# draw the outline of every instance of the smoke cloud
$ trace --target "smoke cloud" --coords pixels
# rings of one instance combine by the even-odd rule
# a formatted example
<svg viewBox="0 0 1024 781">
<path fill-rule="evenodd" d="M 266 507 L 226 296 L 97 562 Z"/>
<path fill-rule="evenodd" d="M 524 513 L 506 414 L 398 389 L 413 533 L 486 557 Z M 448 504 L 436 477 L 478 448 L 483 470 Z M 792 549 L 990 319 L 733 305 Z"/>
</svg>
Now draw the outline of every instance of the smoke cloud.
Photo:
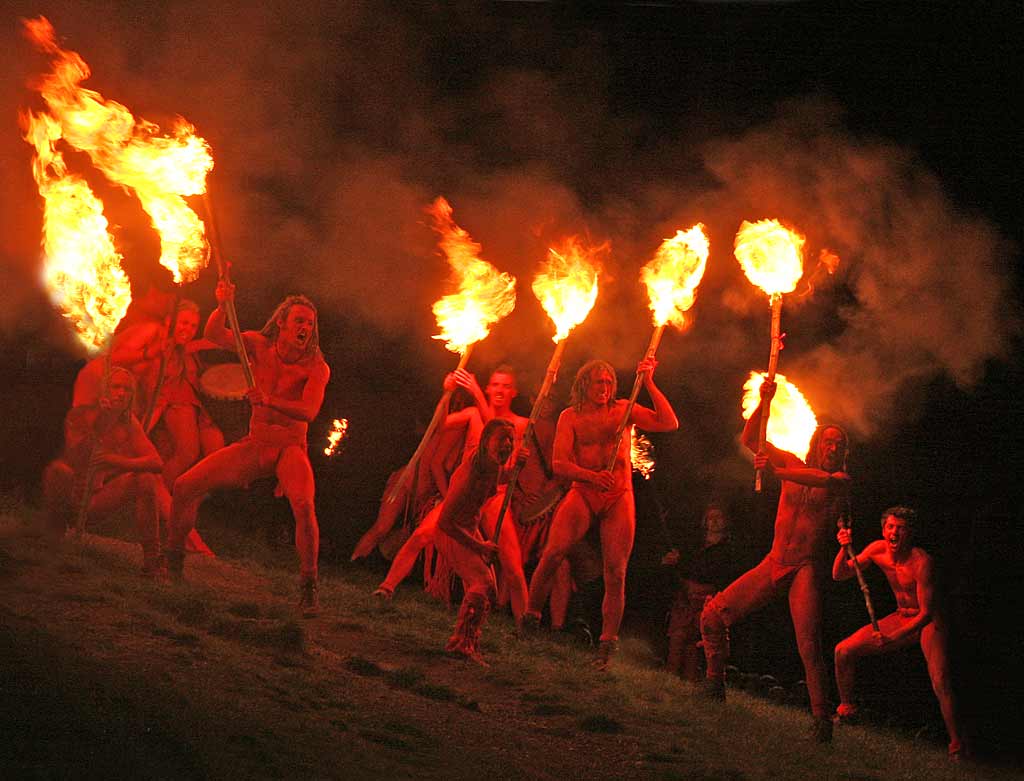
<svg viewBox="0 0 1024 781">
<path fill-rule="evenodd" d="M 592 317 L 571 336 L 563 376 L 589 357 L 604 357 L 628 374 L 648 341 L 651 323 L 638 273 L 663 239 L 701 220 L 711 237 L 711 255 L 686 334 L 665 336 L 658 375 L 672 398 L 704 399 L 695 412 L 716 415 L 717 425 L 736 429 L 743 377 L 767 362 L 769 309 L 765 297 L 747 282 L 732 254 L 733 236 L 742 219 L 778 218 L 805 233 L 809 271 L 823 248 L 842 258 L 836 275 L 815 274 L 815 291 L 787 297 L 783 315 L 788 338 L 781 365 L 819 413 L 869 438 L 885 423 L 914 413 L 896 403 L 906 385 L 944 374 L 969 388 L 990 360 L 1004 355 L 1017 323 L 1006 242 L 987 220 L 957 208 L 914 152 L 846 129 L 841 107 L 822 96 L 780 102 L 758 122 L 697 112 L 676 126 L 661 126 L 643 108 L 612 97 L 612 64 L 605 40 L 587 31 L 558 39 L 558 29 L 511 23 L 496 8 L 426 6 L 403 10 L 377 3 L 263 3 L 258 8 L 194 2 L 163 8 L 116 2 L 92 3 L 21 3 L 21 16 L 47 14 L 67 48 L 79 51 L 94 71 L 89 86 L 161 125 L 181 113 L 211 142 L 217 164 L 212 180 L 227 254 L 234 260 L 240 310 L 258 316 L 288 292 L 307 292 L 323 310 L 385 340 L 404 340 L 421 354 L 418 380 L 433 387 L 451 360 L 434 340 L 430 304 L 446 291 L 446 269 L 422 210 L 438 194 L 450 199 L 458 222 L 483 246 L 482 257 L 520 279 L 517 309 L 476 352 L 476 367 L 512 359 L 536 386 L 550 351 L 551 330 L 528 285 L 548 245 L 571 233 L 612 245 Z M 18 136 L 16 112 L 39 101 L 25 85 L 47 62 L 29 49 L 12 18 L 1 49 L 0 158 L 5 184 L 0 219 L 1 283 L 17 284 L 0 319 L 0 334 L 11 339 L 24 333 L 24 308 L 38 307 L 42 295 L 23 286 L 38 277 L 40 208 L 29 170 L 30 149 Z M 112 223 L 140 278 L 156 267 L 156 251 L 143 220 L 123 197 Z M 201 277 L 194 296 L 209 305 L 213 271 Z M 101 198 L 118 201 L 98 180 Z"/>
</svg>

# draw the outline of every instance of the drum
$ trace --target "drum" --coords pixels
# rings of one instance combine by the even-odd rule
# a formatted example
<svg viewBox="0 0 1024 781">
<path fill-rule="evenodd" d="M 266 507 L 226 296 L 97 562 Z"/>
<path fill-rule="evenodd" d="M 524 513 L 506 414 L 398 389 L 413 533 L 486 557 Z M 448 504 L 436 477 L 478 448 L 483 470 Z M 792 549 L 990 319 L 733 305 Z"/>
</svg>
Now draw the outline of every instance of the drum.
<svg viewBox="0 0 1024 781">
<path fill-rule="evenodd" d="M 248 387 L 242 366 L 238 363 L 223 363 L 210 366 L 202 374 L 199 380 L 200 389 L 204 397 L 204 407 L 225 436 L 225 441 L 229 443 L 237 440 L 247 433 L 250 410 L 246 397 Z"/>
</svg>

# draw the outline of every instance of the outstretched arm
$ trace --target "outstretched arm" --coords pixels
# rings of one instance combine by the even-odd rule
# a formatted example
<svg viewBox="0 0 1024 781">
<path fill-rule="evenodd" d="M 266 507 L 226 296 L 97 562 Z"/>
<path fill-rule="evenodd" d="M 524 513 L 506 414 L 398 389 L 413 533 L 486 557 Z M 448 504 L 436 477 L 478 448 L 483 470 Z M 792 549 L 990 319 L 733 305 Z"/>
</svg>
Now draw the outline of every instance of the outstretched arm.
<svg viewBox="0 0 1024 781">
<path fill-rule="evenodd" d="M 638 366 L 638 373 L 642 374 L 645 387 L 654 405 L 654 410 L 638 405 L 634 405 L 630 422 L 645 430 L 655 432 L 663 432 L 676 430 L 679 426 L 679 421 L 668 399 L 654 383 L 653 374 L 658 362 L 652 356 L 642 360 Z"/>
<path fill-rule="evenodd" d="M 775 475 L 778 479 L 792 482 L 810 487 L 821 487 L 843 492 L 848 491 L 853 481 L 847 473 L 839 471 L 832 473 L 819 469 L 808 467 L 794 455 L 770 446 L 767 452 L 755 455 L 755 468 Z"/>
<path fill-rule="evenodd" d="M 833 580 L 838 581 L 847 580 L 855 575 L 855 569 L 846 552 L 846 545 L 852 545 L 852 529 L 840 529 L 837 535 L 837 540 L 840 546 L 833 564 L 832 573 Z M 856 557 L 857 563 L 863 571 L 873 560 L 872 556 L 876 551 L 880 541 L 876 541 L 870 544 L 860 553 Z"/>
<path fill-rule="evenodd" d="M 235 286 L 231 283 L 221 279 L 217 285 L 215 292 L 218 305 L 211 313 L 204 328 L 203 338 L 212 342 L 214 346 L 232 351 L 236 349 L 233 333 L 227 321 L 227 302 L 234 299 Z M 250 351 L 256 348 L 260 342 L 266 341 L 261 333 L 250 331 L 244 331 L 241 335 Z"/>
</svg>

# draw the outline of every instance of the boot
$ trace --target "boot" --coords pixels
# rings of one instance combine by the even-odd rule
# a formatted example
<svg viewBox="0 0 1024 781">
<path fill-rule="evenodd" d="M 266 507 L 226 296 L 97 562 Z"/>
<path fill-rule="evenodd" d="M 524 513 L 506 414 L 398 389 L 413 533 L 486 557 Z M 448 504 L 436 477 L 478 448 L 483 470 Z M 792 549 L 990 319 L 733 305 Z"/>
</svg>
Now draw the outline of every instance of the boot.
<svg viewBox="0 0 1024 781">
<path fill-rule="evenodd" d="M 470 590 L 465 596 L 460 609 L 454 632 L 446 645 L 445 650 L 450 653 L 462 655 L 482 662 L 479 652 L 479 640 L 482 631 L 482 627 L 491 606 L 485 594 Z"/>
<path fill-rule="evenodd" d="M 307 618 L 316 617 L 319 613 L 319 585 L 317 576 L 302 576 L 300 583 L 300 589 L 299 608 L 303 616 Z"/>
</svg>

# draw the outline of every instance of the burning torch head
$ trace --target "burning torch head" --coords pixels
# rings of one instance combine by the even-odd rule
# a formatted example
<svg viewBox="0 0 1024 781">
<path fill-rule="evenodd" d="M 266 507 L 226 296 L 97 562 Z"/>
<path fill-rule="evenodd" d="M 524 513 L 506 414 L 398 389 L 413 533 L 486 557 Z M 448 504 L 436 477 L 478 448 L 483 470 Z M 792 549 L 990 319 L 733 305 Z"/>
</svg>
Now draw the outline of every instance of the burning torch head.
<svg viewBox="0 0 1024 781">
<path fill-rule="evenodd" d="M 307 297 L 300 295 L 290 295 L 281 302 L 261 330 L 262 334 L 275 342 L 284 341 L 284 346 L 299 349 L 303 360 L 319 353 L 319 341 L 318 320 L 316 307 Z"/>
<path fill-rule="evenodd" d="M 881 519 L 882 537 L 892 552 L 902 552 L 909 547 L 914 536 L 917 514 L 915 510 L 905 506 L 896 506 L 886 509 L 882 514 Z"/>
<path fill-rule="evenodd" d="M 594 359 L 584 364 L 577 372 L 570 394 L 570 406 L 579 411 L 586 401 L 600 406 L 614 404 L 617 392 L 617 378 L 615 370 L 608 362 L 598 359 Z"/>
<path fill-rule="evenodd" d="M 826 424 L 818 427 L 812 435 L 808 449 L 807 466 L 830 472 L 845 471 L 848 452 L 848 436 L 842 428 L 833 424 Z"/>
</svg>

